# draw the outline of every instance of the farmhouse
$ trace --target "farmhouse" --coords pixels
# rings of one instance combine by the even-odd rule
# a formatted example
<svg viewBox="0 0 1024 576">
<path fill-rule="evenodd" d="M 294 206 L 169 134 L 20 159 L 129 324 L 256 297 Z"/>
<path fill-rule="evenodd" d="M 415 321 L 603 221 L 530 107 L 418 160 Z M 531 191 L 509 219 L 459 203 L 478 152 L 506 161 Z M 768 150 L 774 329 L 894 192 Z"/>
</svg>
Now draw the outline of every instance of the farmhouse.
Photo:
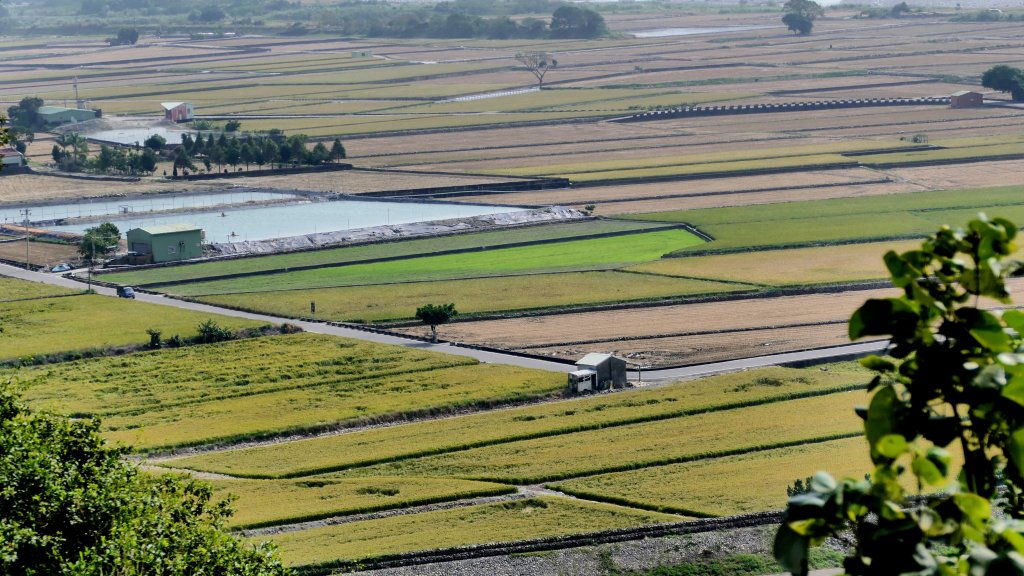
<svg viewBox="0 0 1024 576">
<path fill-rule="evenodd" d="M 142 256 L 149 255 L 148 260 L 154 263 L 183 260 L 202 257 L 202 230 L 193 226 L 179 224 L 130 229 L 126 234 L 129 251 L 134 252 Z"/>
<path fill-rule="evenodd" d="M 41 106 L 38 110 L 39 117 L 48 124 L 59 124 L 83 122 L 97 117 L 97 112 L 93 110 L 61 107 L 53 106 Z"/>
<path fill-rule="evenodd" d="M 613 387 L 617 388 L 625 386 L 627 382 L 626 365 L 626 360 L 610 354 L 590 353 L 575 363 L 578 369 L 568 374 L 568 385 L 571 392 L 581 392 L 593 390 L 603 390 Z"/>
<path fill-rule="evenodd" d="M 950 97 L 950 108 L 962 108 L 979 107 L 983 105 L 983 96 L 981 93 L 973 91 L 964 90 L 953 93 Z"/>
<path fill-rule="evenodd" d="M 23 154 L 14 148 L 10 147 L 3 148 L 0 148 L 0 163 L 4 168 L 11 167 L 23 167 L 26 163 Z"/>
<path fill-rule="evenodd" d="M 164 111 L 165 119 L 175 122 L 182 122 L 192 120 L 194 116 L 194 106 L 189 102 L 165 102 L 160 104 Z"/>
</svg>

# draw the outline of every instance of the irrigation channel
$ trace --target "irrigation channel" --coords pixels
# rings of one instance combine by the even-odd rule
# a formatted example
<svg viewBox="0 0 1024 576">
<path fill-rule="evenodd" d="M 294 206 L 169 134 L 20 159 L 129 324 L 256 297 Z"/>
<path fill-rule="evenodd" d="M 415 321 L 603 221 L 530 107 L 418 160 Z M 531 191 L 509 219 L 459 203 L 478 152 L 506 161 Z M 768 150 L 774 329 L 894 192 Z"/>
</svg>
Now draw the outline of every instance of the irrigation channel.
<svg viewBox="0 0 1024 576">
<path fill-rule="evenodd" d="M 36 206 L 14 206 L 0 209 L 0 221 L 9 226 L 24 223 L 24 210 L 29 209 L 29 226 L 61 232 L 79 233 L 102 222 L 111 222 L 123 231 L 134 228 L 183 224 L 204 230 L 207 243 L 253 241 L 339 231 L 516 212 L 524 208 L 424 200 L 398 201 L 342 199 L 333 194 L 293 193 L 248 189 L 197 194 L 149 196 L 130 199 L 108 199 Z"/>
</svg>

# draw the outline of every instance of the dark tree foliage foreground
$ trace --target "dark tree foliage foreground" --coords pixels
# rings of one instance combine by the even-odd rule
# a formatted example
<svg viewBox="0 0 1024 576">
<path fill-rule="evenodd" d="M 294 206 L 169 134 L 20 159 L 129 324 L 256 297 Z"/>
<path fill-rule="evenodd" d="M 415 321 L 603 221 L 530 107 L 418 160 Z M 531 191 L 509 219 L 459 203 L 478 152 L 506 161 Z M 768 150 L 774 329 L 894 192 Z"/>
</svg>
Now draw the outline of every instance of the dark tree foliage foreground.
<svg viewBox="0 0 1024 576">
<path fill-rule="evenodd" d="M 178 477 L 149 478 L 124 459 L 125 450 L 107 448 L 99 434 L 99 420 L 72 421 L 62 417 L 32 412 L 20 402 L 9 384 L 0 384 L 0 575 L 13 576 L 283 576 L 288 573 L 271 547 L 246 545 L 223 530 L 224 522 L 231 512 L 227 502 L 212 502 L 212 489 L 206 484 Z"/>
<path fill-rule="evenodd" d="M 848 530 L 856 544 L 843 566 L 849 575 L 987 575 L 1024 574 L 1024 330 L 1024 311 L 1009 309 L 1000 312 L 980 309 L 985 302 L 1009 303 L 1005 280 L 1019 265 L 1007 259 L 1015 250 L 1016 226 L 1007 220 L 980 217 L 960 231 L 944 227 L 917 249 L 899 254 L 891 251 L 883 257 L 894 285 L 904 292 L 900 297 L 869 300 L 854 313 L 848 326 L 851 339 L 879 335 L 891 338 L 887 358 L 871 356 L 861 362 L 877 374 L 868 386 L 872 394 L 868 408 L 861 413 L 874 470 L 868 479 L 837 481 L 821 471 L 812 478 L 809 491 L 791 498 L 775 540 L 775 557 L 792 572 L 806 575 L 808 547 Z M 917 486 L 917 491 L 940 490 L 932 498 L 910 498 L 904 486 Z M 962 453 L 963 465 L 957 471 L 952 453 Z"/>
<path fill-rule="evenodd" d="M 1024 73 L 1021 69 L 1005 65 L 997 65 L 984 72 L 981 78 L 981 86 L 1002 92 L 1009 92 L 1014 101 L 1024 101 Z"/>
</svg>

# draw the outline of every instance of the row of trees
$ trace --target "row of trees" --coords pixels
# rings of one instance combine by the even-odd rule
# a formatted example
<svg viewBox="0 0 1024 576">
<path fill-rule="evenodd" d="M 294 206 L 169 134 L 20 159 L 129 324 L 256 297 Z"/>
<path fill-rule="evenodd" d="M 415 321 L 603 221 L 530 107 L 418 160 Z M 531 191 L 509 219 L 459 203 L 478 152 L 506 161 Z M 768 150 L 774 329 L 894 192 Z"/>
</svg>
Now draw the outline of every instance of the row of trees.
<svg viewBox="0 0 1024 576">
<path fill-rule="evenodd" d="M 58 136 L 51 150 L 51 156 L 56 166 L 62 170 L 71 172 L 89 170 L 105 173 L 128 174 L 151 174 L 156 168 L 159 158 L 155 150 L 148 148 L 124 148 L 101 145 L 99 153 L 93 158 L 89 158 L 89 146 L 87 140 L 79 134 L 70 132 Z"/>
<path fill-rule="evenodd" d="M 442 3 L 432 7 L 403 9 L 397 13 L 393 11 L 365 11 L 356 13 L 343 9 L 328 9 L 316 20 L 323 26 L 340 34 L 379 37 L 476 38 L 503 39 L 528 38 L 595 38 L 608 34 L 603 17 L 593 9 L 572 5 L 562 5 L 554 9 L 550 21 L 530 17 L 514 19 L 507 15 L 483 16 L 470 6 L 452 6 L 448 3 Z M 495 12 L 495 6 L 491 6 L 487 13 Z M 540 10 L 525 10 L 534 13 Z"/>
<path fill-rule="evenodd" d="M 235 169 L 243 163 L 247 169 L 254 163 L 261 168 L 265 165 L 317 165 L 339 161 L 346 157 L 346 151 L 340 139 L 335 139 L 329 149 L 323 142 L 319 142 L 311 148 L 307 147 L 309 137 L 301 134 L 284 137 L 279 132 L 270 136 L 227 137 L 223 132 L 217 139 L 211 134 L 204 138 L 200 136 L 183 135 L 181 144 L 174 152 L 174 171 L 197 170 L 197 164 L 202 164 L 209 173 L 215 165 L 218 171 L 223 171 L 226 165 Z M 158 150 L 164 146 L 163 138 L 157 136 L 146 140 L 146 149 Z"/>
</svg>

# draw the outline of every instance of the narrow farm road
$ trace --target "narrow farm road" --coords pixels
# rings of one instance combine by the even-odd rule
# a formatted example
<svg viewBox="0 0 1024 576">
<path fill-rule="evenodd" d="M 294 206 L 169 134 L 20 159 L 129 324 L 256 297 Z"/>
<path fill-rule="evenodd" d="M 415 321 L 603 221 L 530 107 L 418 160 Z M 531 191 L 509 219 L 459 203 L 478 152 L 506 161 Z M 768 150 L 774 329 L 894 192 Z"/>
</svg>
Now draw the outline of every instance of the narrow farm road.
<svg viewBox="0 0 1024 576">
<path fill-rule="evenodd" d="M 318 322 L 310 322 L 233 310 L 210 305 L 183 301 L 163 296 L 138 293 L 136 298 L 140 301 L 190 310 L 279 324 L 287 322 L 301 327 L 308 332 L 333 335 L 475 358 L 482 362 L 510 365 L 561 372 L 569 372 L 575 368 L 571 365 L 510 354 L 465 348 L 444 343 L 433 344 L 406 338 L 357 330 Z M 642 376 L 644 381 L 659 381 L 691 378 L 726 372 L 797 362 L 823 360 L 877 352 L 885 348 L 886 342 L 875 341 L 802 351 L 783 353 L 682 367 L 656 370 L 644 370 Z M 30 271 L 0 263 L 0 275 L 76 289 L 83 289 L 83 283 L 54 274 Z M 93 286 L 98 294 L 116 298 L 115 291 L 110 288 Z M 635 380 L 636 374 L 632 373 L 630 377 Z"/>
</svg>

